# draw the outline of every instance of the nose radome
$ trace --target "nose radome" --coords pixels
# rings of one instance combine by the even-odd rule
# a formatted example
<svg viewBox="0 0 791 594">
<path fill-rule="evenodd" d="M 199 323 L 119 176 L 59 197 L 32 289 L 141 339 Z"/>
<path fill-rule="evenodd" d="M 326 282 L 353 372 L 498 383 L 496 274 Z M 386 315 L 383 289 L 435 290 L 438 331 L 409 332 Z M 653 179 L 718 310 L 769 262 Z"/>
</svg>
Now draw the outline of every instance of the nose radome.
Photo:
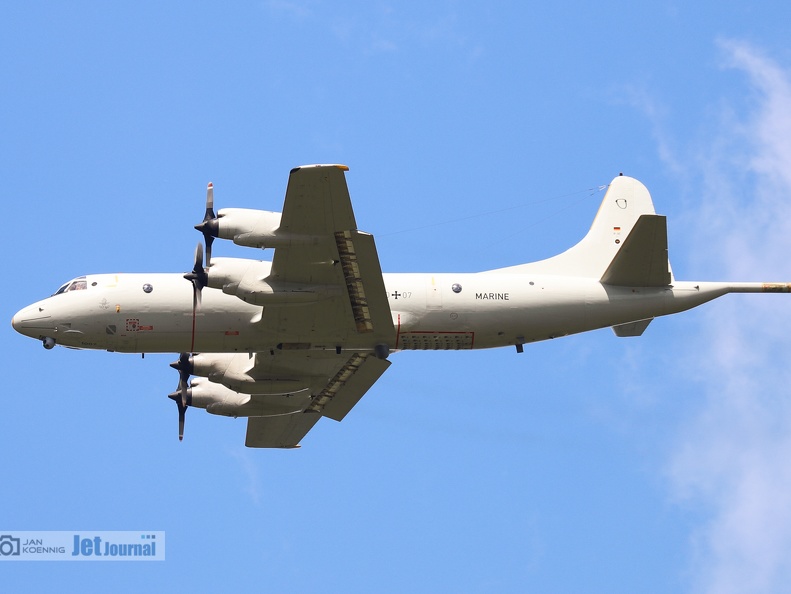
<svg viewBox="0 0 791 594">
<path fill-rule="evenodd" d="M 11 322 L 12 326 L 17 332 L 22 333 L 24 325 L 23 323 L 25 319 L 30 318 L 29 311 L 29 307 L 22 309 L 15 313 L 13 317 Z"/>
<path fill-rule="evenodd" d="M 42 307 L 38 304 L 34 304 L 18 311 L 12 318 L 11 324 L 15 331 L 26 336 L 36 337 L 44 330 L 54 329 L 51 316 L 45 313 Z"/>
<path fill-rule="evenodd" d="M 23 322 L 27 317 L 26 312 L 28 308 L 24 308 L 19 311 L 12 317 L 11 324 L 15 331 L 24 334 L 23 329 L 24 325 Z"/>
</svg>

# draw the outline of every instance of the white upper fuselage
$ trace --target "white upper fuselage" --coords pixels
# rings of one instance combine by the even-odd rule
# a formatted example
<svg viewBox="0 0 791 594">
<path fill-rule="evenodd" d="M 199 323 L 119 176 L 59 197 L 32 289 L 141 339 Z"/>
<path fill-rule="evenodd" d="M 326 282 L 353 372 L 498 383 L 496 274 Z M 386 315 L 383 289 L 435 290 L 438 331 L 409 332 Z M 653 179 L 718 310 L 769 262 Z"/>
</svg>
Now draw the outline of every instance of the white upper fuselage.
<svg viewBox="0 0 791 594">
<path fill-rule="evenodd" d="M 740 287 L 721 283 L 681 283 L 661 288 L 608 287 L 596 279 L 492 271 L 479 273 L 406 274 L 383 274 L 397 337 L 392 349 L 454 349 L 487 348 L 522 344 L 684 311 Z M 25 308 L 15 315 L 12 323 L 19 332 L 35 338 L 53 337 L 60 346 L 128 352 L 258 352 L 272 349 L 282 342 L 300 342 L 300 336 L 267 335 L 257 324 L 271 306 L 252 305 L 216 289 L 205 289 L 195 322 L 197 332 L 193 343 L 193 290 L 181 274 L 142 273 L 87 275 L 83 289 L 64 291 Z M 336 345 L 312 344 L 309 348 L 328 349 Z M 353 342 L 342 346 L 346 349 L 362 348 Z"/>
</svg>

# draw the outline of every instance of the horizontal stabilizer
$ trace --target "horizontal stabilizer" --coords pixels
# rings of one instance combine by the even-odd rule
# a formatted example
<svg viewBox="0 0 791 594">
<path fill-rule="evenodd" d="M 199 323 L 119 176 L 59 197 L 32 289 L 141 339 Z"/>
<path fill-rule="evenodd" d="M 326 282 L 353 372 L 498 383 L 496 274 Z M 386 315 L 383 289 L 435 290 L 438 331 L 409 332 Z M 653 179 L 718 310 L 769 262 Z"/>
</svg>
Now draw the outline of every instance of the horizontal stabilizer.
<svg viewBox="0 0 791 594">
<path fill-rule="evenodd" d="M 643 214 L 638 219 L 602 277 L 601 282 L 608 285 L 638 287 L 663 287 L 671 284 L 671 276 L 669 268 L 666 216 Z"/>
<path fill-rule="evenodd" d="M 652 320 L 653 318 L 612 326 L 613 331 L 617 337 L 632 337 L 641 336 Z"/>
</svg>

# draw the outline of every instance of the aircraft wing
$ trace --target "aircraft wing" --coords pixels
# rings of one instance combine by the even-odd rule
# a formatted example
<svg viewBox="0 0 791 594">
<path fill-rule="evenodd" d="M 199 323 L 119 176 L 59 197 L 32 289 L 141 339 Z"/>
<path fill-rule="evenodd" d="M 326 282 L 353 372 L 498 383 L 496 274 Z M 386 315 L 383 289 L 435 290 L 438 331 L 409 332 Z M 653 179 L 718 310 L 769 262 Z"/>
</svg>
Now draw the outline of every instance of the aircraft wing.
<svg viewBox="0 0 791 594">
<path fill-rule="evenodd" d="M 340 422 L 391 364 L 388 360 L 377 358 L 374 354 L 352 353 L 337 354 L 324 352 L 286 352 L 276 351 L 271 354 L 257 354 L 254 372 L 256 378 L 300 378 L 309 388 L 309 397 L 303 410 L 287 414 L 249 417 L 245 445 L 249 447 L 268 448 L 288 448 L 298 446 L 300 441 L 323 415 Z M 263 401 L 270 397 L 254 394 L 251 399 Z M 290 398 L 299 399 L 300 395 L 296 394 Z"/>
<path fill-rule="evenodd" d="M 257 353 L 253 373 L 258 377 L 297 377 L 310 386 L 310 402 L 302 412 L 270 417 L 250 417 L 245 444 L 250 447 L 295 447 L 322 415 L 340 421 L 384 372 L 391 363 L 374 353 L 382 345 L 392 349 L 395 343 L 395 331 L 373 237 L 357 229 L 344 173 L 348 168 L 341 165 L 320 165 L 295 168 L 290 173 L 279 231 L 291 240 L 275 249 L 268 282 L 310 287 L 319 294 L 317 300 L 308 304 L 264 306 L 260 323 L 265 331 L 280 337 L 278 348 L 269 353 Z"/>
<path fill-rule="evenodd" d="M 341 165 L 319 165 L 295 168 L 291 171 L 279 231 L 291 239 L 288 244 L 276 248 L 268 281 L 315 288 L 319 294 L 318 300 L 310 304 L 265 307 L 261 322 L 264 329 L 282 336 L 284 348 L 293 345 L 330 348 L 337 346 L 372 349 L 378 344 L 394 345 L 395 332 L 375 244 L 372 236 L 357 229 L 344 173 L 348 168 Z"/>
<path fill-rule="evenodd" d="M 252 448 L 292 448 L 299 447 L 299 442 L 316 423 L 322 417 L 318 414 L 312 414 L 301 412 L 292 413 L 273 416 L 259 417 L 250 417 L 248 421 L 245 445 Z"/>
</svg>

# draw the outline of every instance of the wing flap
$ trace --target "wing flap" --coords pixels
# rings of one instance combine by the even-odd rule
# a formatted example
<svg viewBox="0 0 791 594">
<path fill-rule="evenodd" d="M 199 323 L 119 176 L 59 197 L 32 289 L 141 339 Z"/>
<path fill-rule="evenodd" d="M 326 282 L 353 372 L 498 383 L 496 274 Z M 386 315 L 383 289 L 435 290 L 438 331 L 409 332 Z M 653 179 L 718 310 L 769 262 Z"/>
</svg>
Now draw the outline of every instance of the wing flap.
<svg viewBox="0 0 791 594">
<path fill-rule="evenodd" d="M 348 299 L 354 316 L 357 331 L 363 333 L 376 332 L 378 340 L 392 345 L 395 331 L 373 236 L 356 230 L 336 233 L 336 242 L 347 288 Z"/>
<path fill-rule="evenodd" d="M 390 365 L 390 361 L 370 355 L 354 354 L 316 398 L 309 409 L 320 411 L 322 415 L 340 422 L 381 376 Z"/>
<path fill-rule="evenodd" d="M 660 287 L 667 286 L 672 282 L 669 267 L 666 216 L 643 214 L 638 219 L 628 236 L 601 278 L 601 283 L 617 286 L 646 287 Z"/>
</svg>

